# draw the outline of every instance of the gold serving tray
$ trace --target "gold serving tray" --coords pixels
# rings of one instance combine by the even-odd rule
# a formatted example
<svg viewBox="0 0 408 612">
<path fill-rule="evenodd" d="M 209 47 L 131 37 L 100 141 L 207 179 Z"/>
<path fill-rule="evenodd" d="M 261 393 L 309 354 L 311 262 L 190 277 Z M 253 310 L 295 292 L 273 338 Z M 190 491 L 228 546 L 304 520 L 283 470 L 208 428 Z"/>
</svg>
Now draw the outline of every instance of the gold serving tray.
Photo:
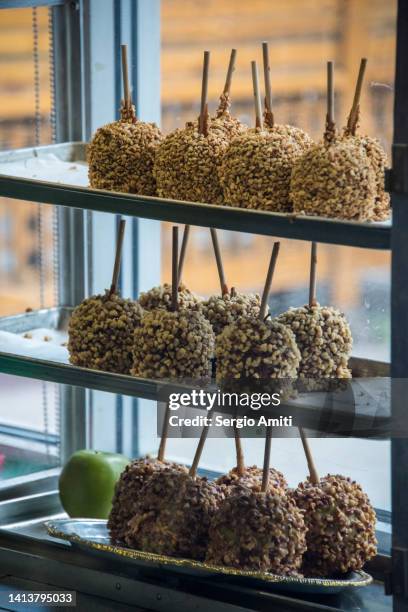
<svg viewBox="0 0 408 612">
<path fill-rule="evenodd" d="M 235 580 L 263 588 L 277 589 L 295 593 L 324 594 L 334 594 L 344 590 L 369 585 L 372 581 L 372 576 L 362 571 L 351 572 L 341 577 L 331 578 L 307 578 L 296 576 L 280 576 L 266 572 L 246 571 L 227 567 L 210 565 L 204 562 L 200 562 L 188 559 L 170 557 L 126 548 L 111 544 L 106 521 L 94 519 L 67 519 L 49 520 L 45 524 L 48 534 L 56 538 L 66 540 L 90 554 L 113 557 L 119 561 L 132 562 L 139 569 L 143 568 L 152 570 L 174 572 L 197 577 L 215 580 Z"/>
</svg>

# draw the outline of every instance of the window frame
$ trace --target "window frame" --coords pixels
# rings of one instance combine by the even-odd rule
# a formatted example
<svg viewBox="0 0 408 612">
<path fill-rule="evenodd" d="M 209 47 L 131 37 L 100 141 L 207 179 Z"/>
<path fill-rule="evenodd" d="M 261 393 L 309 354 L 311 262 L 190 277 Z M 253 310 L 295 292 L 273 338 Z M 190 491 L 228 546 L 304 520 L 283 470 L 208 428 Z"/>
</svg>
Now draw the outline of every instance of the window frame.
<svg viewBox="0 0 408 612">
<path fill-rule="evenodd" d="M 14 8 L 34 6 L 50 6 L 53 13 L 53 38 L 55 82 L 56 142 L 88 141 L 96 128 L 118 117 L 122 87 L 121 80 L 120 43 L 128 43 L 131 80 L 134 85 L 136 107 L 141 120 L 160 122 L 160 0 L 80 0 L 76 2 L 15 0 L 4 4 L 1 8 Z M 120 216 L 58 207 L 59 242 L 59 305 L 76 305 L 87 295 L 103 291 L 109 282 L 106 278 L 106 269 L 113 269 L 114 249 L 106 249 L 107 244 L 114 244 Z M 60 457 L 62 465 L 76 449 L 104 447 L 107 432 L 114 432 L 113 450 L 125 452 L 129 456 L 136 456 L 138 447 L 137 430 L 138 409 L 143 400 L 61 385 Z M 127 230 L 123 249 L 120 288 L 124 295 L 132 297 L 160 281 L 161 255 L 161 228 L 158 222 L 127 217 Z M 60 467 L 6 480 L 0 484 L 0 524 L 15 520 L 30 520 L 33 513 L 53 514 L 59 506 L 57 480 Z M 92 69 L 92 64 L 106 57 L 106 69 L 100 73 Z M 95 419 L 95 405 L 103 400 L 103 407 Z M 117 427 L 117 412 L 122 415 L 122 427 Z M 98 419 L 104 423 L 102 428 L 94 427 Z M 148 63 L 141 60 L 148 56 Z"/>
</svg>

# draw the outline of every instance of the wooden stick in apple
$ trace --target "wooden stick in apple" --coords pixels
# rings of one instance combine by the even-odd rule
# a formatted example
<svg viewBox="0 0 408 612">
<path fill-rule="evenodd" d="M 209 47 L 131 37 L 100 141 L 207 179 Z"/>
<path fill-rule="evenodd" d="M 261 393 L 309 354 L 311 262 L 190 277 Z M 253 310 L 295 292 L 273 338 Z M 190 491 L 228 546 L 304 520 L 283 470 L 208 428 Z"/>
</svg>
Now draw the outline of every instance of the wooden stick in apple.
<svg viewBox="0 0 408 612">
<path fill-rule="evenodd" d="M 123 243 L 126 221 L 121 218 L 119 226 L 117 237 L 115 259 L 112 280 L 110 289 L 109 293 L 111 295 L 118 292 L 118 284 L 122 252 Z"/>
</svg>

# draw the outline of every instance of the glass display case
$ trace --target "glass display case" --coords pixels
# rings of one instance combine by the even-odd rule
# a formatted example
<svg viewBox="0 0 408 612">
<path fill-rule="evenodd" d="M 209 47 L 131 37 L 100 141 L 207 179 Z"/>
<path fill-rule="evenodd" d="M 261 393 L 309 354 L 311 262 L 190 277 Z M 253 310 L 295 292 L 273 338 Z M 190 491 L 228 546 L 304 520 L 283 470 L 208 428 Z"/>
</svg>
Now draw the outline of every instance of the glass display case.
<svg viewBox="0 0 408 612">
<path fill-rule="evenodd" d="M 76 590 L 79 609 L 102 609 L 207 610 L 269 609 L 284 610 L 408 610 L 408 524 L 406 513 L 408 439 L 394 430 L 393 423 L 405 423 L 405 401 L 399 387 L 408 370 L 407 298 L 404 280 L 408 276 L 407 147 L 408 5 L 402 0 L 388 4 L 355 0 L 345 3 L 332 0 L 287 6 L 281 1 L 187 3 L 169 0 L 37 0 L 32 2 L 8 0 L 0 4 L 0 27 L 31 40 L 11 53 L 11 42 L 0 43 L 0 60 L 4 66 L 0 95 L 0 274 L 5 274 L 0 300 L 0 571 L 0 595 L 10 586 L 20 590 Z M 208 228 L 218 228 L 227 268 L 247 291 L 259 290 L 273 237 L 281 239 L 284 260 L 276 278 L 277 292 L 269 306 L 273 315 L 307 299 L 309 244 L 319 242 L 321 261 L 320 299 L 336 303 L 350 318 L 355 340 L 351 367 L 355 375 L 386 380 L 376 414 L 362 408 L 358 415 L 362 433 L 377 417 L 390 427 L 379 436 L 358 434 L 341 438 L 329 434 L 312 439 L 315 460 L 333 473 L 345 472 L 364 486 L 376 510 L 379 551 L 367 569 L 375 579 L 371 586 L 339 594 L 285 592 L 212 577 L 167 573 L 163 567 L 143 568 L 113 557 L 99 557 L 46 534 L 43 521 L 62 514 L 57 488 L 60 468 L 76 449 L 91 448 L 138 457 L 157 451 L 157 404 L 162 398 L 159 381 L 75 367 L 69 363 L 66 347 L 68 321 L 73 308 L 85 297 L 102 291 L 109 285 L 119 219 L 127 220 L 120 278 L 121 294 L 133 297 L 170 277 L 170 224 L 192 225 L 191 252 L 184 271 L 188 285 L 208 296 L 217 287 Z M 194 64 L 204 45 L 212 45 L 218 68 L 231 45 L 242 46 L 242 72 L 236 83 L 237 113 L 250 123 L 249 63 L 263 38 L 272 38 L 276 76 L 277 111 L 290 123 L 305 123 L 316 138 L 321 127 L 316 112 L 323 116 L 324 92 L 321 67 L 329 54 L 339 62 L 337 104 L 343 115 L 353 92 L 349 82 L 361 55 L 373 55 L 366 125 L 392 152 L 392 164 L 385 177 L 392 200 L 392 222 L 357 222 L 212 205 L 94 190 L 88 187 L 86 145 L 96 128 L 117 118 L 121 97 L 120 44 L 127 43 L 134 101 L 140 118 L 161 123 L 168 132 L 198 113 L 200 66 Z M 274 461 L 293 487 L 305 476 L 305 465 L 296 436 L 274 440 Z M 222 452 L 217 438 L 209 438 L 202 459 L 202 472 L 211 478 L 229 469 L 234 463 L 233 444 L 224 439 Z M 168 457 L 188 465 L 195 451 L 196 439 L 168 440 Z M 262 450 L 257 439 L 247 439 L 244 444 L 248 462 L 261 464 Z M 6 94 L 14 88 L 30 107 L 19 112 Z M 32 72 L 32 102 L 25 100 L 23 74 Z M 209 99 L 212 105 L 222 84 L 216 68 Z M 395 47 L 397 61 L 394 87 L 393 62 Z M 294 403 L 300 415 L 305 406 Z"/>
</svg>

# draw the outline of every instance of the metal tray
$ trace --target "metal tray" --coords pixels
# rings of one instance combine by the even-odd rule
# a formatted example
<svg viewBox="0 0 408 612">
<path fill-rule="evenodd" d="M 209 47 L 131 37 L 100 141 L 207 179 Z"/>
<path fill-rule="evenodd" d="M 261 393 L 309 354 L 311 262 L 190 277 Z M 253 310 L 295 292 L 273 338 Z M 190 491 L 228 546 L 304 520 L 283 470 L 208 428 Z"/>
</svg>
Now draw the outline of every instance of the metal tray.
<svg viewBox="0 0 408 612">
<path fill-rule="evenodd" d="M 279 576 L 265 572 L 247 571 L 227 567 L 215 566 L 202 562 L 159 555 L 126 548 L 111 544 L 105 521 L 93 519 L 55 519 L 45 523 L 49 535 L 59 539 L 66 540 L 86 551 L 108 559 L 125 560 L 134 564 L 136 569 L 147 568 L 154 571 L 180 573 L 188 576 L 208 578 L 215 580 L 237 580 L 242 584 L 246 584 L 265 589 L 277 589 L 295 593 L 316 594 L 335 594 L 345 590 L 369 585 L 372 581 L 372 576 L 362 571 L 351 572 L 339 578 L 311 578 Z"/>
<path fill-rule="evenodd" d="M 18 334 L 23 333 L 31 329 L 40 328 L 48 328 L 64 332 L 68 331 L 68 324 L 73 308 L 69 307 L 54 307 L 49 309 L 31 310 L 21 314 L 8 316 L 4 317 L 0 317 L 0 330 Z"/>
<path fill-rule="evenodd" d="M 0 196 L 22 199 L 41 203 L 59 205 L 94 211 L 114 213 L 138 217 L 264 235 L 350 246 L 379 249 L 390 249 L 391 239 L 391 223 L 364 223 L 298 215 L 249 210 L 237 208 L 164 199 L 153 197 L 130 195 L 91 189 L 86 186 L 78 186 L 73 173 L 69 171 L 69 166 L 63 177 L 56 183 L 52 176 L 47 177 L 46 166 L 41 170 L 41 178 L 27 178 L 25 171 L 17 175 L 10 164 L 38 159 L 45 159 L 51 154 L 62 162 L 76 163 L 84 165 L 86 156 L 86 142 L 69 142 L 68 143 L 16 150 L 0 153 Z"/>
<path fill-rule="evenodd" d="M 354 403 L 350 403 L 350 396 L 339 394 L 334 404 L 327 405 L 324 394 L 317 392 L 300 394 L 296 399 L 290 400 L 285 404 L 295 419 L 301 419 L 303 426 L 314 430 L 335 433 L 339 435 L 348 435 L 352 432 L 355 437 L 388 437 L 390 429 L 390 393 L 389 364 L 353 357 L 350 362 L 354 377 L 351 383 Z M 3 351 L 0 343 L 0 371 L 9 374 L 138 397 L 151 400 L 160 401 L 169 387 L 169 383 L 71 366 L 68 362 L 68 353 L 64 361 L 60 362 Z M 66 307 L 55 307 L 26 313 L 14 316 L 0 318 L 0 332 L 4 331 L 19 334 L 38 328 L 46 328 L 58 331 L 66 332 L 72 308 Z M 172 391 L 192 388 L 185 385 L 172 385 Z"/>
</svg>

